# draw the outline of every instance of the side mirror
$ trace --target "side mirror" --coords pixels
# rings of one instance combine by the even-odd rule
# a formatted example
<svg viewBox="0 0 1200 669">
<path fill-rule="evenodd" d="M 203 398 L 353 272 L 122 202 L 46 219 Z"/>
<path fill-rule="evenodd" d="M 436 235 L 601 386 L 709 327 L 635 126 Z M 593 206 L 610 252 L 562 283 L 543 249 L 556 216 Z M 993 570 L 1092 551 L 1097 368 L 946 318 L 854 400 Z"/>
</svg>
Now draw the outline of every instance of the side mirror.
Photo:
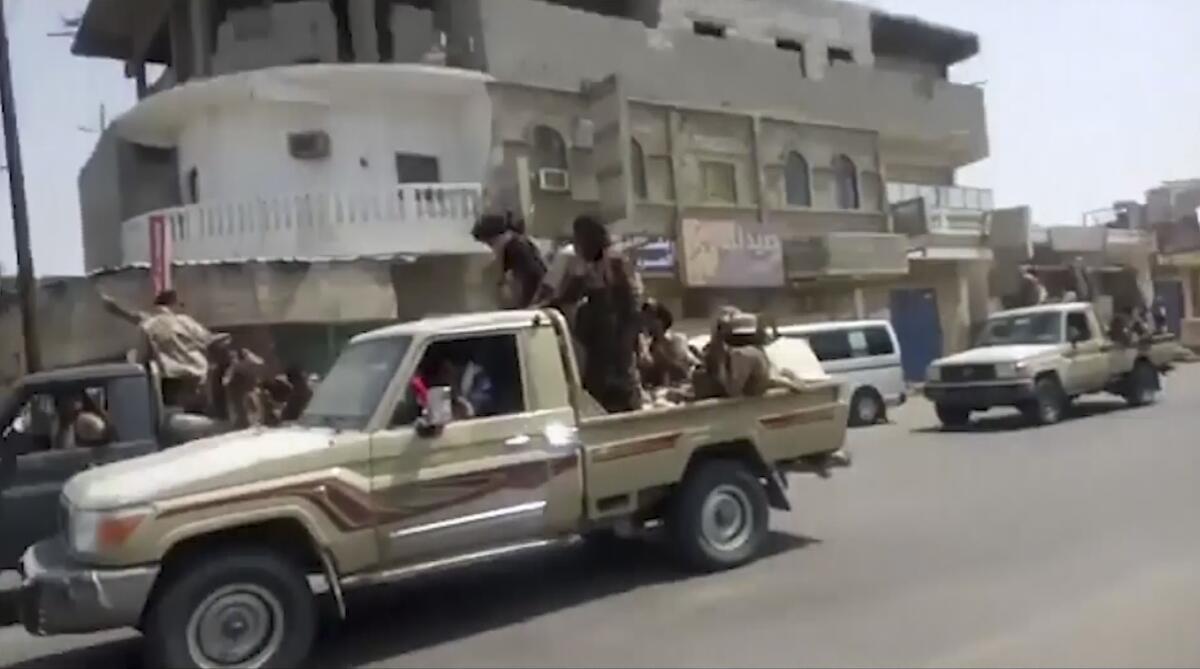
<svg viewBox="0 0 1200 669">
<path fill-rule="evenodd" d="M 1068 333 L 1068 340 L 1073 346 L 1085 341 L 1087 338 L 1084 332 L 1077 328 L 1071 328 Z"/>
<path fill-rule="evenodd" d="M 416 423 L 417 432 L 421 437 L 430 438 L 440 435 L 444 429 L 453 419 L 453 397 L 451 387 L 435 387 L 429 389 L 427 396 L 427 404 L 422 415 L 418 419 Z"/>
</svg>

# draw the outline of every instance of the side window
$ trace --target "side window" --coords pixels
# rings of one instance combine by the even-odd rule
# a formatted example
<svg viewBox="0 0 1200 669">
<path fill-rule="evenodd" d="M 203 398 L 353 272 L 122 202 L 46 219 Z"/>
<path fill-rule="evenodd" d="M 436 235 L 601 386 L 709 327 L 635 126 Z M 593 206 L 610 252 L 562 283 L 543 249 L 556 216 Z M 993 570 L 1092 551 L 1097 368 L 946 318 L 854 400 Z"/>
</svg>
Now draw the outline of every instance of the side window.
<svg viewBox="0 0 1200 669">
<path fill-rule="evenodd" d="M 80 447 L 101 446 L 110 442 L 113 435 L 107 411 L 107 396 L 103 387 L 63 388 L 63 389 L 31 395 L 9 424 L 3 427 L 4 448 L 13 448 L 21 455 L 56 450 L 66 450 Z"/>
<path fill-rule="evenodd" d="M 406 394 L 396 412 L 392 427 L 412 425 L 420 415 L 423 408 L 424 395 L 431 387 L 450 387 L 454 403 L 454 419 L 458 421 L 497 417 L 525 411 L 525 399 L 520 367 L 516 335 L 499 335 L 439 341 L 430 345 L 423 355 Z"/>
<path fill-rule="evenodd" d="M 52 396 L 47 394 L 36 394 L 28 397 L 5 426 L 2 431 L 3 447 L 8 451 L 14 451 L 17 456 L 50 450 L 52 446 L 57 422 L 55 406 Z"/>
<path fill-rule="evenodd" d="M 1068 313 L 1067 322 L 1068 334 L 1082 340 L 1090 340 L 1093 336 L 1089 321 L 1086 314 L 1081 312 Z"/>
<path fill-rule="evenodd" d="M 880 356 L 891 355 L 895 353 L 895 347 L 891 336 L 887 329 L 882 327 L 873 327 L 865 330 L 868 352 L 869 356 Z"/>
<path fill-rule="evenodd" d="M 853 357 L 853 352 L 848 334 L 845 330 L 837 331 L 814 333 L 808 336 L 809 344 L 820 361 L 825 362 L 848 359 Z"/>
</svg>

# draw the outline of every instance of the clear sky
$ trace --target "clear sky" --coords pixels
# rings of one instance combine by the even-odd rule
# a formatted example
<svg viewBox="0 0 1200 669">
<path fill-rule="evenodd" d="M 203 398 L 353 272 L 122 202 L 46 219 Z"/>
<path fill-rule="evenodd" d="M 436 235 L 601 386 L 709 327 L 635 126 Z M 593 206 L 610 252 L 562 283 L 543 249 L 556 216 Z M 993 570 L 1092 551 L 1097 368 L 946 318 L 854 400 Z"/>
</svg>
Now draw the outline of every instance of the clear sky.
<svg viewBox="0 0 1200 669">
<path fill-rule="evenodd" d="M 1108 206 L 1114 199 L 1141 198 L 1145 189 L 1164 179 L 1200 177 L 1200 83 L 1193 71 L 1200 58 L 1200 0 L 872 0 L 879 7 L 974 31 L 981 36 L 982 54 L 955 69 L 951 77 L 960 82 L 985 82 L 992 157 L 959 173 L 960 184 L 994 188 L 998 206 L 1031 204 L 1036 221 L 1045 224 L 1076 223 L 1084 210 Z M 45 36 L 60 28 L 60 16 L 79 15 L 87 0 L 2 0 L 7 4 L 37 271 L 40 275 L 80 273 L 82 266 L 76 174 L 90 154 L 97 137 L 78 126 L 97 126 L 99 105 L 106 104 L 110 118 L 133 104 L 133 85 L 117 62 L 73 58 L 69 53 L 70 39 Z M 7 187 L 0 188 L 0 265 L 7 274 L 15 269 Z"/>
</svg>

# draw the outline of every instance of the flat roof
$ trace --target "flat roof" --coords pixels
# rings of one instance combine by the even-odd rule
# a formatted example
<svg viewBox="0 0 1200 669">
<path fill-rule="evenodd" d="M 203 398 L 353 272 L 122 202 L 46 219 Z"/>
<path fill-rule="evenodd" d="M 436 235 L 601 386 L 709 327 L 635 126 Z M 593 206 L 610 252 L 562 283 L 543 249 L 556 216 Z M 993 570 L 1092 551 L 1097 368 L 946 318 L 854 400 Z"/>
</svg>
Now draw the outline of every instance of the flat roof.
<svg viewBox="0 0 1200 669">
<path fill-rule="evenodd" d="M 69 383 L 85 379 L 90 380 L 103 380 L 133 376 L 141 376 L 145 374 L 144 368 L 131 363 L 111 363 L 107 364 L 76 366 L 38 372 L 23 377 L 18 383 L 23 386 L 62 383 Z"/>
<path fill-rule="evenodd" d="M 511 310 L 435 316 L 386 327 L 360 335 L 352 340 L 353 343 L 396 337 L 455 333 L 466 334 L 473 332 L 525 328 L 550 321 L 538 310 Z"/>
<path fill-rule="evenodd" d="M 977 55 L 980 50 L 979 38 L 975 33 L 931 22 L 914 16 L 893 14 L 877 11 L 871 14 L 872 48 L 876 56 L 888 56 L 913 57 L 947 66 L 961 62 Z"/>
<path fill-rule="evenodd" d="M 142 22 L 151 17 L 165 17 L 171 0 L 91 0 L 87 5 L 76 31 L 71 51 L 79 56 L 129 60 L 134 57 L 135 41 Z M 160 33 L 150 45 L 146 55 L 148 63 L 169 64 L 169 45 L 165 37 L 166 30 L 160 29 Z"/>
</svg>

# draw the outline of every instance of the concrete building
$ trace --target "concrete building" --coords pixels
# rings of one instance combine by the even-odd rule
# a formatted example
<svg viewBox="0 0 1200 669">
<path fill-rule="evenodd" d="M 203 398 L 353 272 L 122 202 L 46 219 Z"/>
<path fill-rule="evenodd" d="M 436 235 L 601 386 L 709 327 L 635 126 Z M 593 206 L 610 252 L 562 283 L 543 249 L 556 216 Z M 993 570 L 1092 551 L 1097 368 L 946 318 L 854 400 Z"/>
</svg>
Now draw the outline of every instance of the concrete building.
<svg viewBox="0 0 1200 669">
<path fill-rule="evenodd" d="M 102 277 L 139 276 L 151 257 L 148 226 L 161 219 L 169 228 L 179 288 L 198 316 L 219 327 L 241 327 L 281 349 L 311 349 L 392 317 L 476 307 L 488 296 L 487 257 L 466 231 L 484 206 L 524 213 L 537 238 L 563 239 L 577 213 L 601 210 L 622 237 L 648 242 L 640 258 L 652 289 L 687 319 L 704 319 L 725 302 L 794 319 L 892 317 L 918 370 L 926 359 L 966 345 L 971 323 L 986 314 L 990 259 L 1024 244 L 1028 231 L 1028 212 L 992 212 L 991 192 L 955 185 L 955 171 L 989 155 L 982 89 L 949 81 L 948 67 L 978 53 L 978 40 L 969 33 L 834 0 L 666 0 L 650 1 L 312 0 L 91 0 L 73 48 L 78 55 L 122 60 L 142 100 L 111 126 L 80 176 L 86 268 Z M 357 300 L 358 287 L 335 288 L 349 274 L 386 299 Z"/>
<path fill-rule="evenodd" d="M 1200 220 L 1200 178 L 1165 182 L 1145 192 L 1145 203 L 1131 202 L 1118 203 L 1116 207 L 1121 213 L 1119 220 L 1146 231 L 1153 235 L 1157 243 L 1157 253 L 1154 271 L 1154 292 L 1165 304 L 1173 327 L 1180 333 L 1184 344 L 1195 350 L 1200 349 Z"/>
</svg>

